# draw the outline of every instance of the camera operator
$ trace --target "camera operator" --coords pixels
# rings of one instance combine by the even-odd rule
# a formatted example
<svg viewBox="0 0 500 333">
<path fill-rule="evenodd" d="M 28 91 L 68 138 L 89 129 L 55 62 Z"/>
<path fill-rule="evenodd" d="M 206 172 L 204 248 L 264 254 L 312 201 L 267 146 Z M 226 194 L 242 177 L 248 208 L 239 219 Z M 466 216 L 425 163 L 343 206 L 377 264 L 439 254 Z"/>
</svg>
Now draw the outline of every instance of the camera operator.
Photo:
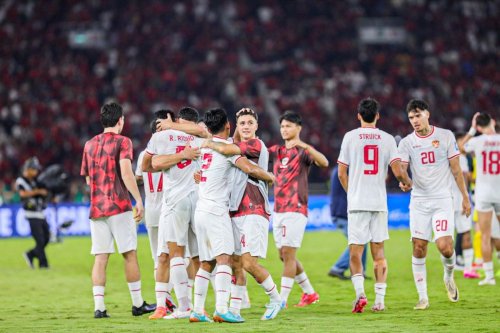
<svg viewBox="0 0 500 333">
<path fill-rule="evenodd" d="M 19 193 L 21 198 L 23 208 L 25 212 L 25 216 L 29 222 L 32 236 L 35 240 L 36 244 L 34 248 L 23 254 L 26 261 L 30 268 L 34 268 L 33 262 L 34 258 L 38 258 L 39 264 L 39 268 L 46 269 L 49 267 L 45 251 L 45 248 L 49 242 L 50 237 L 49 226 L 46 220 L 44 213 L 48 191 L 39 184 L 37 177 L 41 169 L 40 163 L 37 157 L 32 157 L 25 161 L 22 168 L 22 175 L 16 179 L 16 189 Z"/>
</svg>

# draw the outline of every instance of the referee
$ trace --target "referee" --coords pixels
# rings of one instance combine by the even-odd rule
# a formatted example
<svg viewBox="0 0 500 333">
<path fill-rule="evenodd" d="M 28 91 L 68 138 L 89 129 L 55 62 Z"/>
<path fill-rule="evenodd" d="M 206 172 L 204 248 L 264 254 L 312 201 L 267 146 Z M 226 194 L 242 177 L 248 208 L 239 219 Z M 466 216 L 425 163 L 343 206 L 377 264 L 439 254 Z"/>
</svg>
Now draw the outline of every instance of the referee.
<svg viewBox="0 0 500 333">
<path fill-rule="evenodd" d="M 37 157 L 32 157 L 24 162 L 22 169 L 22 175 L 16 179 L 16 189 L 20 195 L 25 215 L 29 222 L 32 236 L 36 243 L 35 247 L 23 254 L 26 261 L 30 268 L 34 268 L 33 260 L 38 257 L 40 270 L 49 268 L 45 250 L 50 238 L 49 226 L 45 218 L 44 211 L 46 204 L 46 198 L 48 194 L 47 190 L 40 187 L 36 179 L 41 169 L 40 163 Z"/>
</svg>

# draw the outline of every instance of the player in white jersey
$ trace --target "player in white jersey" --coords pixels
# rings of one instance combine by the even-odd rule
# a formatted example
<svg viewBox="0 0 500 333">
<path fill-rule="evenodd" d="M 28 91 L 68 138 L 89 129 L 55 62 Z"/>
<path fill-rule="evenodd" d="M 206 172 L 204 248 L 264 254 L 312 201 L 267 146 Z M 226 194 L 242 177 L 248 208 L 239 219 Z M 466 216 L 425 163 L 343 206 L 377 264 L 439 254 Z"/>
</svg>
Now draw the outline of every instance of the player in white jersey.
<svg viewBox="0 0 500 333">
<path fill-rule="evenodd" d="M 464 278 L 470 278 L 472 279 L 480 277 L 478 273 L 472 268 L 473 258 L 472 239 L 471 235 L 472 217 L 463 214 L 461 205 L 462 197 L 460 190 L 454 181 L 451 180 L 453 191 L 454 211 L 455 225 L 457 236 L 460 235 L 462 236 L 456 240 L 461 239 L 461 244 L 464 261 L 464 270 L 463 274 Z M 459 146 L 460 151 L 459 162 L 464 178 L 466 185 L 467 189 L 471 176 L 467 158 L 463 150 L 460 146 L 465 134 L 457 133 L 455 137 Z"/>
<path fill-rule="evenodd" d="M 165 130 L 154 134 L 148 144 L 144 158 L 143 169 L 150 169 L 163 170 L 163 186 L 169 189 L 164 195 L 159 233 L 159 253 L 170 253 L 170 281 L 174 286 L 178 303 L 178 307 L 174 313 L 166 316 L 167 309 L 162 302 L 167 286 L 164 279 L 168 266 L 165 261 L 160 260 L 157 273 L 161 277 L 156 279 L 157 308 L 155 313 L 149 319 L 157 319 L 161 318 L 170 319 L 189 318 L 190 308 L 187 271 L 184 260 L 186 248 L 190 249 L 190 255 L 194 258 L 198 257 L 197 248 L 197 243 L 193 233 L 190 238 L 190 229 L 194 229 L 193 224 L 194 210 L 197 198 L 196 187 L 192 176 L 195 171 L 199 169 L 198 154 L 202 139 L 176 130 Z M 179 111 L 178 121 L 195 124 L 198 119 L 198 112 L 191 108 L 184 108 Z M 193 156 L 188 158 L 182 153 L 187 150 L 194 152 Z"/>
<path fill-rule="evenodd" d="M 471 129 L 464 139 L 464 148 L 466 152 L 475 154 L 476 158 L 476 167 L 475 208 L 478 213 L 478 221 L 481 234 L 483 263 L 483 267 L 486 276 L 484 280 L 480 281 L 479 285 L 496 285 L 493 269 L 491 237 L 492 223 L 492 214 L 495 214 L 500 221 L 500 134 L 496 133 L 495 128 L 495 120 L 485 113 L 476 113 L 473 118 Z M 482 135 L 474 137 L 476 130 Z"/>
<path fill-rule="evenodd" d="M 369 242 L 374 263 L 376 301 L 371 310 L 376 312 L 385 310 L 384 299 L 386 290 L 387 264 L 384 254 L 384 241 L 389 239 L 388 228 L 388 216 L 386 186 L 387 171 L 390 166 L 396 178 L 408 188 L 411 188 L 411 181 L 406 171 L 402 169 L 394 137 L 375 127 L 379 117 L 379 104 L 375 99 L 368 98 L 361 101 L 358 106 L 358 119 L 362 126 L 349 132 L 344 136 L 338 161 L 338 177 L 347 194 L 348 212 L 348 241 L 350 248 L 350 260 L 351 278 L 356 294 L 356 299 L 353 304 L 352 313 L 362 313 L 367 302 L 364 286 L 363 266 L 361 260 L 365 245 Z"/>
<path fill-rule="evenodd" d="M 244 156 L 237 156 L 227 157 L 209 148 L 202 148 L 201 153 L 202 160 L 201 175 L 199 187 L 199 199 L 196 207 L 195 222 L 198 241 L 201 265 L 195 279 L 194 302 L 194 312 L 191 317 L 191 322 L 210 321 L 204 309 L 210 274 L 217 263 L 217 270 L 215 279 L 216 291 L 216 310 L 213 317 L 214 321 L 235 323 L 244 321 L 241 317 L 232 313 L 228 309 L 228 303 L 231 287 L 232 269 L 230 265 L 230 259 L 234 251 L 234 243 L 233 230 L 229 214 L 230 186 L 232 179 L 231 174 L 233 170 L 233 165 L 253 177 L 270 183 L 274 182 L 274 176 L 251 162 Z M 205 113 L 204 121 L 215 142 L 231 143 L 227 140 L 229 134 L 230 127 L 225 110 L 219 109 L 211 109 Z"/>
<path fill-rule="evenodd" d="M 269 272 L 258 263 L 258 259 L 266 257 L 268 244 L 269 218 L 270 213 L 266 183 L 249 177 L 237 169 L 231 191 L 231 202 L 230 206 L 235 242 L 235 253 L 233 257 L 233 270 L 236 280 L 231 289 L 231 300 L 229 310 L 235 314 L 239 314 L 246 291 L 246 271 L 250 273 L 264 290 L 270 299 L 265 312 L 261 319 L 266 320 L 274 319 L 281 310 L 281 297 Z M 236 120 L 235 143 L 229 144 L 207 140 L 203 145 L 227 156 L 243 155 L 264 169 L 268 168 L 269 154 L 265 145 L 256 135 L 258 124 L 258 114 L 250 108 L 243 108 L 236 113 Z"/>
<path fill-rule="evenodd" d="M 454 212 L 451 181 L 453 177 L 460 190 L 462 197 L 462 210 L 466 217 L 470 215 L 470 204 L 458 158 L 460 154 L 454 137 L 451 131 L 429 125 L 430 112 L 427 103 L 421 100 L 411 100 L 408 104 L 406 110 L 414 132 L 402 139 L 399 145 L 399 150 L 404 167 L 410 166 L 413 183 L 410 205 L 410 227 L 413 246 L 412 268 L 415 282 L 419 296 L 419 301 L 413 309 L 422 310 L 429 308 L 427 291 L 425 259 L 427 254 L 427 244 L 431 241 L 433 232 L 437 248 L 441 255 L 441 259 L 444 266 L 444 282 L 450 301 L 457 302 L 460 297 L 453 276 L 455 261 L 455 255 L 453 243 L 454 223 Z M 406 188 L 400 183 L 401 189 Z"/>
</svg>

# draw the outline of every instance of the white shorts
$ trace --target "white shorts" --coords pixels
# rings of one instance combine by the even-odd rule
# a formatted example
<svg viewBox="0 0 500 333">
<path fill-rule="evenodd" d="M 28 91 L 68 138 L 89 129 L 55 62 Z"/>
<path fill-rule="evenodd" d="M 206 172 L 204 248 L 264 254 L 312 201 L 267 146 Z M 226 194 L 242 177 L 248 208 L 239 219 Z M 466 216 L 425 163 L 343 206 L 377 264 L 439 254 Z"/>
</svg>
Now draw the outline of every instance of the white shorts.
<svg viewBox="0 0 500 333">
<path fill-rule="evenodd" d="M 144 218 L 146 227 L 152 226 L 153 227 L 157 227 L 159 226 L 159 222 L 161 215 L 161 207 L 156 207 L 153 205 L 150 206 L 146 206 L 145 209 L 145 216 Z"/>
<path fill-rule="evenodd" d="M 148 235 L 152 257 L 154 261 L 154 267 L 157 268 L 158 260 L 157 254 L 158 244 L 158 227 L 156 226 L 150 226 L 146 225 L 146 227 Z"/>
<path fill-rule="evenodd" d="M 296 248 L 300 248 L 303 238 L 305 230 L 307 223 L 307 217 L 301 213 L 291 212 L 287 212 L 283 213 L 274 213 L 273 220 L 273 234 L 276 246 L 279 249 L 284 246 L 292 247 Z"/>
<path fill-rule="evenodd" d="M 90 225 L 92 245 L 91 254 L 110 254 L 115 252 L 113 241 L 113 239 L 116 243 L 119 253 L 125 253 L 137 249 L 137 227 L 131 211 L 127 211 L 113 216 L 95 219 L 91 219 Z"/>
<path fill-rule="evenodd" d="M 483 201 L 478 200 L 475 204 L 475 210 L 477 210 L 479 212 L 486 212 L 493 211 L 494 214 L 499 215 L 500 215 L 500 203 L 498 203 Z"/>
<path fill-rule="evenodd" d="M 198 242 L 199 255 L 200 261 L 212 261 L 218 256 L 223 254 L 232 255 L 234 252 L 234 240 L 231 220 L 228 213 L 221 215 L 217 215 L 204 211 L 195 210 L 195 225 Z"/>
<path fill-rule="evenodd" d="M 388 212 L 364 211 L 353 211 L 348 213 L 348 244 L 354 244 L 363 245 L 372 242 L 378 243 L 389 239 L 388 226 Z"/>
<path fill-rule="evenodd" d="M 453 237 L 455 228 L 454 221 L 454 208 L 452 198 L 443 199 L 421 200 L 411 198 L 410 203 L 410 223 L 411 237 L 425 240 L 432 241 L 432 234 L 434 231 L 434 239 L 438 239 L 445 236 L 449 236 Z"/>
<path fill-rule="evenodd" d="M 472 221 L 471 216 L 467 217 L 464 213 L 463 215 L 461 210 L 459 211 L 455 211 L 454 214 L 456 232 L 459 233 L 464 233 L 470 231 L 472 227 Z"/>
<path fill-rule="evenodd" d="M 170 210 L 165 212 L 164 218 L 167 226 L 166 242 L 175 242 L 179 246 L 183 246 L 187 247 L 189 244 L 189 232 L 191 224 L 194 223 L 194 213 L 197 199 L 197 195 L 195 192 L 191 192 L 190 194 L 182 199 Z M 194 239 L 195 243 L 196 239 Z"/>
<path fill-rule="evenodd" d="M 235 247 L 235 254 L 240 256 L 245 253 L 250 253 L 251 256 L 256 257 L 265 258 L 267 253 L 269 222 L 265 217 L 258 215 L 247 215 L 232 218 Z"/>
</svg>

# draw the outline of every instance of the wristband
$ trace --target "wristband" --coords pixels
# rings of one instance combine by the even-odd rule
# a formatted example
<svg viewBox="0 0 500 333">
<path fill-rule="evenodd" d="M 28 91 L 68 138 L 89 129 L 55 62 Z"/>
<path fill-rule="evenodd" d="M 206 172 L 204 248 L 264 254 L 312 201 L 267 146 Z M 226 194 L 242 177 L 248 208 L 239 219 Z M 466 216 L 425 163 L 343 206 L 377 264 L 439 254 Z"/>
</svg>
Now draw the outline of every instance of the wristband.
<svg viewBox="0 0 500 333">
<path fill-rule="evenodd" d="M 473 127 L 471 127 L 468 132 L 467 134 L 472 137 L 474 137 L 477 132 L 477 130 Z"/>
</svg>

